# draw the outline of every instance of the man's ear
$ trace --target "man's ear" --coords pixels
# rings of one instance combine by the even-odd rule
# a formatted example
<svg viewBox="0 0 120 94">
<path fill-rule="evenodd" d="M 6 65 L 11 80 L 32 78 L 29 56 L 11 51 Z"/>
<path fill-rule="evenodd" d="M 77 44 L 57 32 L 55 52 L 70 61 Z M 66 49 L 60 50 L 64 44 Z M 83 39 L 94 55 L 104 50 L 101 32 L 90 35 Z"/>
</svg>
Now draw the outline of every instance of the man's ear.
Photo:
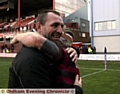
<svg viewBox="0 0 120 94">
<path fill-rule="evenodd" d="M 36 24 L 36 29 L 39 29 L 40 27 L 40 23 L 38 21 Z"/>
<path fill-rule="evenodd" d="M 38 33 L 41 33 L 41 26 L 40 22 L 37 22 L 36 24 L 36 28 Z"/>
</svg>

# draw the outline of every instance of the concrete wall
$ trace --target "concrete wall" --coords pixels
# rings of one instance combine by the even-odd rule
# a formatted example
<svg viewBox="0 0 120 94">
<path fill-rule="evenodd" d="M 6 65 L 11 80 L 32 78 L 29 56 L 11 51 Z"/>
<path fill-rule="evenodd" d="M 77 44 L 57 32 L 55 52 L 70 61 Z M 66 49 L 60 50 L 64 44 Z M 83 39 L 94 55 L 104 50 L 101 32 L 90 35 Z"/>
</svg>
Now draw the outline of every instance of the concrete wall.
<svg viewBox="0 0 120 94">
<path fill-rule="evenodd" d="M 120 36 L 103 36 L 105 37 L 102 36 L 100 37 L 94 37 L 94 42 L 96 49 L 97 52 L 104 52 L 104 47 L 108 48 L 107 49 L 107 52 L 112 53 L 116 52 L 114 53 L 120 53 Z"/>
</svg>

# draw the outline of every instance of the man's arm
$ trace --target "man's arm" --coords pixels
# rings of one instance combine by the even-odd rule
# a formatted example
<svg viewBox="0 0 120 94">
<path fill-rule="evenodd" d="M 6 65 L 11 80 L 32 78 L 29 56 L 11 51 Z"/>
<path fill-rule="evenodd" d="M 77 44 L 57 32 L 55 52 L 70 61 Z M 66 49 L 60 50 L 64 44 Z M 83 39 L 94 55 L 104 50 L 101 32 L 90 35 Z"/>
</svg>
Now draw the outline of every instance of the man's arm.
<svg viewBox="0 0 120 94">
<path fill-rule="evenodd" d="M 14 43 L 20 42 L 26 46 L 29 47 L 39 48 L 38 49 L 45 52 L 50 58 L 54 59 L 58 58 L 56 57 L 59 56 L 60 53 L 59 48 L 54 42 L 48 40 L 44 37 L 38 33 L 36 32 L 26 32 L 28 33 L 19 34 L 14 37 L 11 41 L 11 44 L 16 44 Z M 70 54 L 71 52 L 70 56 L 72 59 L 72 61 L 78 60 L 77 59 L 76 51 L 72 48 L 69 48 Z"/>
<path fill-rule="evenodd" d="M 56 44 L 48 40 L 46 40 L 41 47 L 40 50 L 48 55 L 50 58 L 55 59 L 59 56 L 60 52 L 59 50 L 60 50 Z"/>
<path fill-rule="evenodd" d="M 57 45 L 51 41 L 48 40 L 44 37 L 36 32 L 35 33 L 33 32 L 27 32 L 29 33 L 20 34 L 16 35 L 11 41 L 11 44 L 14 44 L 20 42 L 26 46 L 28 47 L 32 47 L 37 48 L 47 54 L 50 58 L 55 59 L 56 59 L 59 54 L 59 49 Z"/>
</svg>

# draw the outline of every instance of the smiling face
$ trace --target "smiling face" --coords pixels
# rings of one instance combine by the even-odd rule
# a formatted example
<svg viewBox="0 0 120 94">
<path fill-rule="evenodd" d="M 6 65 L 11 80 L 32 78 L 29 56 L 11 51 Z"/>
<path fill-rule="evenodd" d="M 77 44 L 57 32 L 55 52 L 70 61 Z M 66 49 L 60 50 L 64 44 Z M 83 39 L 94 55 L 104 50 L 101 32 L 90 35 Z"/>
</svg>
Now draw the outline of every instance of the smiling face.
<svg viewBox="0 0 120 94">
<path fill-rule="evenodd" d="M 49 12 L 48 14 L 47 12 L 46 21 L 45 19 L 45 24 L 43 25 L 39 23 L 38 23 L 37 27 L 39 27 L 38 30 L 39 33 L 42 34 L 42 35 L 50 40 L 55 41 L 53 40 L 59 39 L 62 34 L 63 30 L 63 21 L 61 17 L 61 16 L 55 14 L 51 12 Z"/>
</svg>

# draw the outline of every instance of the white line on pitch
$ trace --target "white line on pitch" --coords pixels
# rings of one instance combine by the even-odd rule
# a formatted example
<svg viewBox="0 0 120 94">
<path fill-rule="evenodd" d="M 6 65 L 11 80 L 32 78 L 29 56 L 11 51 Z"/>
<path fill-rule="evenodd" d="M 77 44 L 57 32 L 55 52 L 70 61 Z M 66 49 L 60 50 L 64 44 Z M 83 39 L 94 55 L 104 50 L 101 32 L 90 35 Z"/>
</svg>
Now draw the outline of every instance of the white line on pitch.
<svg viewBox="0 0 120 94">
<path fill-rule="evenodd" d="M 91 70 L 89 69 L 94 70 L 105 70 L 101 68 L 82 68 L 84 67 L 80 68 L 81 69 L 88 69 Z M 120 70 L 112 69 L 108 69 L 106 70 L 113 71 L 120 71 Z"/>
<path fill-rule="evenodd" d="M 94 72 L 83 76 L 80 78 L 84 78 L 95 74 L 105 71 L 106 70 L 100 70 L 102 71 Z"/>
<path fill-rule="evenodd" d="M 79 69 L 88 69 L 91 70 L 89 69 L 94 70 L 104 70 L 101 68 L 86 68 L 82 67 Z"/>
</svg>

